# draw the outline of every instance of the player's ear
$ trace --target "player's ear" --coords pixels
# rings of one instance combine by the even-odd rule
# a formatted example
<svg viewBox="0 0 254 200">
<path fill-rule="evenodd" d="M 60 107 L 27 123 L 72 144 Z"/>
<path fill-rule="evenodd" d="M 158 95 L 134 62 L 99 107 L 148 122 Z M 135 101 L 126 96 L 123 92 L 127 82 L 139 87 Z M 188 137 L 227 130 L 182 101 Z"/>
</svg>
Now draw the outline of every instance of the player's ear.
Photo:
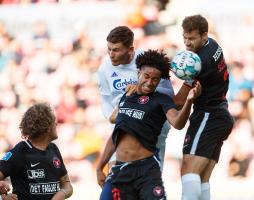
<svg viewBox="0 0 254 200">
<path fill-rule="evenodd" d="M 134 46 L 130 46 L 132 47 L 129 47 L 129 55 L 132 55 L 134 51 Z"/>
<path fill-rule="evenodd" d="M 206 32 L 202 34 L 202 38 L 203 42 L 207 42 L 208 38 L 208 32 Z"/>
</svg>

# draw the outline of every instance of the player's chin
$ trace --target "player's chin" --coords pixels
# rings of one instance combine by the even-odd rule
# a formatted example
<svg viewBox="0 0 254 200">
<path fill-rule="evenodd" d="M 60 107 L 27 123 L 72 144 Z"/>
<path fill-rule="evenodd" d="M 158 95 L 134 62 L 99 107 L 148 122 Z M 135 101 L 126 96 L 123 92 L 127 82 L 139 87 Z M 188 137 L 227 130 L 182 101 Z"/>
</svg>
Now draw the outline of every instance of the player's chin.
<svg viewBox="0 0 254 200">
<path fill-rule="evenodd" d="M 154 92 L 154 89 L 146 87 L 143 87 L 142 89 L 142 93 L 146 95 L 151 93 Z"/>
<path fill-rule="evenodd" d="M 113 61 L 111 60 L 112 65 L 115 66 L 119 65 L 120 63 L 117 61 Z"/>
<path fill-rule="evenodd" d="M 51 140 L 53 141 L 54 140 L 58 139 L 58 137 L 59 136 L 56 135 L 52 136 Z"/>
<path fill-rule="evenodd" d="M 194 51 L 194 48 L 190 47 L 186 47 L 186 50 L 190 51 Z"/>
</svg>

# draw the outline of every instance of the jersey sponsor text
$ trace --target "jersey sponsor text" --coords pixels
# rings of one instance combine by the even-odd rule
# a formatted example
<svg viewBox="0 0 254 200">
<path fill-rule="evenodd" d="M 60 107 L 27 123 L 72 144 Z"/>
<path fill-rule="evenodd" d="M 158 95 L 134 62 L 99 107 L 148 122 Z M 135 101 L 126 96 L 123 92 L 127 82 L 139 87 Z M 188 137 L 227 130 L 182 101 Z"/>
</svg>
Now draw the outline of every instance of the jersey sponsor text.
<svg viewBox="0 0 254 200">
<path fill-rule="evenodd" d="M 129 84 L 136 84 L 137 82 L 130 78 L 129 80 L 125 79 L 124 80 L 120 79 L 117 79 L 113 81 L 113 87 L 117 90 L 121 90 L 125 89 L 125 87 Z"/>
<path fill-rule="evenodd" d="M 219 47 L 218 48 L 213 56 L 215 63 L 217 61 L 222 53 L 222 49 L 223 48 Z"/>
<path fill-rule="evenodd" d="M 60 186 L 59 182 L 50 182 L 46 183 L 31 183 L 29 184 L 30 188 L 30 193 L 33 194 L 53 194 L 60 190 Z"/>
<path fill-rule="evenodd" d="M 44 169 L 37 169 L 35 170 L 27 170 L 28 179 L 32 179 L 45 178 L 45 174 Z"/>
<path fill-rule="evenodd" d="M 130 117 L 137 119 L 142 120 L 145 113 L 145 112 L 140 110 L 134 109 L 124 108 L 120 108 L 119 111 L 119 113 L 125 114 L 129 116 Z"/>
</svg>

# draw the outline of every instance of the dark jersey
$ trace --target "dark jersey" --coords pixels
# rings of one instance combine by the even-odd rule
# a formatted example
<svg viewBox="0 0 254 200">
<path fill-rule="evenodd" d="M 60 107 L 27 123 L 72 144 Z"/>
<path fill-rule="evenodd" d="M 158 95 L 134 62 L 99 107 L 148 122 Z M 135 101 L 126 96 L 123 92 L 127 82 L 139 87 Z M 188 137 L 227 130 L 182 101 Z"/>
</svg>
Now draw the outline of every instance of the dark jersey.
<svg viewBox="0 0 254 200">
<path fill-rule="evenodd" d="M 56 192 L 60 189 L 60 177 L 66 176 L 67 172 L 63 160 L 58 148 L 54 143 L 50 143 L 45 151 L 40 150 L 33 147 L 31 143 L 27 141 L 22 141 L 15 146 L 11 151 L 7 152 L 3 158 L 0 162 L 0 170 L 4 175 L 6 177 L 10 176 L 11 181 L 13 189 L 13 193 L 17 194 L 19 200 L 47 200 L 51 199 Z"/>
<path fill-rule="evenodd" d="M 202 68 L 200 74 L 196 77 L 200 82 L 202 86 L 202 91 L 200 96 L 195 100 L 194 105 L 194 109 L 201 109 L 207 111 L 209 111 L 215 108 L 216 109 L 227 105 L 226 94 L 228 90 L 229 79 L 228 75 L 227 66 L 225 62 L 223 54 L 222 49 L 215 40 L 209 38 L 208 41 L 197 53 L 200 56 L 202 64 Z"/>
<path fill-rule="evenodd" d="M 155 153 L 156 149 L 157 138 L 161 131 L 163 125 L 166 119 L 166 114 L 169 109 L 175 108 L 172 98 L 166 95 L 156 92 L 147 95 L 139 95 L 136 93 L 130 96 L 127 96 L 124 94 L 119 103 L 119 112 L 117 117 L 115 126 L 112 137 L 115 146 L 117 147 L 120 130 L 121 130 L 136 137 L 137 139 L 144 147 Z"/>
</svg>

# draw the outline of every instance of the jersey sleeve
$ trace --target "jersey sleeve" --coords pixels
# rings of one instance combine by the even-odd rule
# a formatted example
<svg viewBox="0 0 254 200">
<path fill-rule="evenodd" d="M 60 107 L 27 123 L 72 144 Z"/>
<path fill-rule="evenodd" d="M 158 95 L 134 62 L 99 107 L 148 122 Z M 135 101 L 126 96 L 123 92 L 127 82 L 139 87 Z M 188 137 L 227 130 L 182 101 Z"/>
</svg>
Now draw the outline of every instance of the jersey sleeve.
<svg viewBox="0 0 254 200">
<path fill-rule="evenodd" d="M 104 117 L 108 119 L 112 113 L 112 112 L 114 108 L 112 104 L 112 97 L 109 84 L 106 78 L 106 76 L 104 70 L 103 71 L 104 65 L 102 64 L 99 69 L 97 73 L 98 75 L 98 83 L 101 100 L 101 104 L 102 112 L 104 116 Z"/>
<path fill-rule="evenodd" d="M 165 114 L 169 111 L 168 110 L 172 109 L 176 109 L 176 107 L 175 103 L 174 103 L 172 98 L 167 95 L 163 94 L 161 94 L 161 96 L 159 100 L 163 110 Z"/>
<path fill-rule="evenodd" d="M 52 143 L 51 144 L 54 150 L 61 162 L 62 163 L 60 167 L 61 171 L 60 173 L 60 177 L 64 176 L 68 173 L 67 172 L 63 159 L 61 154 L 56 144 Z"/>
<path fill-rule="evenodd" d="M 110 102 L 111 102 L 111 97 L 107 95 L 101 95 L 101 102 L 102 100 L 101 104 L 102 112 L 105 118 L 109 119 L 109 117 L 110 117 L 112 113 L 114 108 Z"/>
<path fill-rule="evenodd" d="M 110 87 L 108 82 L 106 78 L 106 73 L 104 69 L 105 68 L 103 63 L 102 65 L 101 63 L 101 67 L 100 65 L 98 72 L 97 70 L 98 80 L 99 91 L 101 95 L 106 95 L 110 96 L 111 94 Z"/>
<path fill-rule="evenodd" d="M 168 79 L 161 79 L 160 83 L 159 84 L 156 89 L 156 91 L 160 92 L 161 93 L 169 96 L 173 98 L 174 96 L 174 92 L 171 81 Z"/>
<path fill-rule="evenodd" d="M 14 147 L 14 148 L 7 152 L 5 154 L 1 159 L 0 162 L 0 170 L 4 175 L 6 177 L 14 175 L 18 170 L 19 168 L 19 163 L 22 163 L 22 153 L 19 148 Z"/>
</svg>

